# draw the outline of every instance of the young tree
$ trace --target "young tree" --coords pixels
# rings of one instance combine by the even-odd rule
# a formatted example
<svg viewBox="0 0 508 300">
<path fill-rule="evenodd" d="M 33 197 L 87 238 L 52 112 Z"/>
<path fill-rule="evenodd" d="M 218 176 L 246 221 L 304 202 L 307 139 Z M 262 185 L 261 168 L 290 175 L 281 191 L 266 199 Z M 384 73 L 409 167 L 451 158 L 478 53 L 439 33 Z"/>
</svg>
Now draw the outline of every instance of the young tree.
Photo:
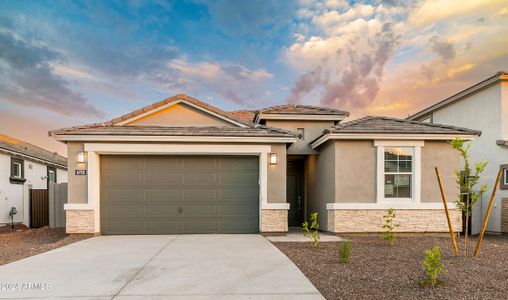
<svg viewBox="0 0 508 300">
<path fill-rule="evenodd" d="M 471 214 L 472 207 L 478 200 L 482 193 L 486 192 L 487 188 L 486 184 L 480 186 L 480 188 L 475 190 L 481 175 L 487 166 L 487 161 L 479 161 L 475 163 L 473 168 L 469 153 L 470 148 L 470 144 L 466 144 L 467 141 L 457 138 L 450 142 L 453 148 L 457 150 L 462 158 L 464 165 L 462 171 L 459 170 L 455 172 L 457 183 L 460 189 L 460 192 L 457 201 L 457 207 L 461 209 L 466 218 L 466 226 L 464 236 L 465 257 L 467 256 L 468 236 L 468 229 L 469 218 Z M 465 200 L 461 196 L 465 194 Z"/>
</svg>

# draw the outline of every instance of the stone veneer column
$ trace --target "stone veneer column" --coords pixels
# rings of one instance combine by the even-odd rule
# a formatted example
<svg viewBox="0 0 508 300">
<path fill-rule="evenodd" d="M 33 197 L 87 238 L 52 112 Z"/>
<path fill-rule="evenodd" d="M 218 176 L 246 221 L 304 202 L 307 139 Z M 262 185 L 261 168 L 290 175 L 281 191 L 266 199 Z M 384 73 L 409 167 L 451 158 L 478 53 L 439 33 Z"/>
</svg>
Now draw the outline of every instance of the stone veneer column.
<svg viewBox="0 0 508 300">
<path fill-rule="evenodd" d="M 66 233 L 95 233 L 95 227 L 94 210 L 66 210 Z"/>
<path fill-rule="evenodd" d="M 386 210 L 378 209 L 368 209 L 346 210 L 328 210 L 328 230 L 337 233 L 358 233 L 379 232 L 383 231 L 382 227 L 384 224 L 383 216 L 386 214 Z M 445 213 L 443 209 L 401 209 L 396 211 L 395 223 L 401 225 L 393 231 L 400 232 L 449 232 Z M 453 229 L 456 233 L 462 231 L 461 211 L 458 209 L 449 209 Z"/>
<path fill-rule="evenodd" d="M 288 231 L 288 209 L 261 209 L 261 233 L 279 233 Z"/>
</svg>

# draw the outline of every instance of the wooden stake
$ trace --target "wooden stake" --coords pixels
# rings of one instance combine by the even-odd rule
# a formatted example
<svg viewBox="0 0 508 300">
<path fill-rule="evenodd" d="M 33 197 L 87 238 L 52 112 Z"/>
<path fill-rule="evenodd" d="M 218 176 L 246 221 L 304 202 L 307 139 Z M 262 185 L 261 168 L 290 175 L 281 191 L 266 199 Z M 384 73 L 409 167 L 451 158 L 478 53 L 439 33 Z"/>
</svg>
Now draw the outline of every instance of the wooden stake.
<svg viewBox="0 0 508 300">
<path fill-rule="evenodd" d="M 491 197 L 487 211 L 479 237 L 477 243 L 473 256 L 475 257 L 478 255 L 480 247 L 490 216 L 496 193 L 502 176 L 502 170 L 499 170 L 497 178 L 492 192 Z"/>
<path fill-rule="evenodd" d="M 458 247 L 453 230 L 451 222 L 447 205 L 446 197 L 444 192 L 440 176 L 438 167 L 435 167 L 435 170 L 442 198 L 446 215 L 448 225 L 454 249 L 455 255 L 459 257 L 459 251 Z"/>
</svg>

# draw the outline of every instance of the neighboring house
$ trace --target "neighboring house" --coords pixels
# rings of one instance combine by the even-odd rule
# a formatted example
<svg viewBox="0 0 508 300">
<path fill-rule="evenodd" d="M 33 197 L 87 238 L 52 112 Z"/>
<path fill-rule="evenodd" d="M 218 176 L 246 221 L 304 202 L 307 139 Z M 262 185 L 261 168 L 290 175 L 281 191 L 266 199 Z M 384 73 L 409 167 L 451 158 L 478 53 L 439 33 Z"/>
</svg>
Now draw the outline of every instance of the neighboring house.
<svg viewBox="0 0 508 300">
<path fill-rule="evenodd" d="M 491 232 L 508 232 L 508 73 L 500 72 L 493 76 L 431 106 L 409 117 L 408 119 L 432 123 L 438 123 L 477 129 L 482 131 L 482 135 L 471 144 L 471 157 L 473 161 L 483 160 L 488 162 L 488 166 L 479 184 L 489 184 L 489 190 L 482 196 L 473 208 L 472 221 L 472 233 L 479 233 L 485 216 L 495 180 L 499 170 L 504 170 L 500 188 L 497 193 L 487 230 Z"/>
<path fill-rule="evenodd" d="M 67 175 L 66 158 L 41 148 L 8 136 L 0 134 L 0 224 L 10 223 L 11 219 L 9 213 L 12 207 L 16 208 L 17 213 L 14 217 L 14 222 L 29 225 L 30 210 L 29 209 L 29 189 L 48 189 L 48 182 L 67 182 Z"/>
<path fill-rule="evenodd" d="M 444 232 L 448 231 L 442 203 L 434 172 L 437 165 L 445 176 L 446 194 L 451 200 L 457 191 L 452 174 L 460 165 L 458 153 L 446 142 L 458 136 L 467 139 L 474 139 L 481 132 L 466 129 L 381 117 L 367 117 L 345 123 L 341 122 L 349 113 L 335 109 L 296 105 L 276 106 L 253 113 L 246 111 L 228 113 L 186 95 L 177 95 L 107 122 L 62 129 L 50 133 L 55 139 L 67 143 L 69 175 L 68 202 L 65 207 L 68 233 L 141 234 L 288 232 L 288 227 L 299 227 L 310 212 L 319 212 L 320 228 L 332 232 L 381 232 L 382 216 L 390 206 L 398 210 L 399 231 L 414 232 Z M 461 230 L 460 211 L 451 209 L 452 221 L 456 230 Z"/>
</svg>

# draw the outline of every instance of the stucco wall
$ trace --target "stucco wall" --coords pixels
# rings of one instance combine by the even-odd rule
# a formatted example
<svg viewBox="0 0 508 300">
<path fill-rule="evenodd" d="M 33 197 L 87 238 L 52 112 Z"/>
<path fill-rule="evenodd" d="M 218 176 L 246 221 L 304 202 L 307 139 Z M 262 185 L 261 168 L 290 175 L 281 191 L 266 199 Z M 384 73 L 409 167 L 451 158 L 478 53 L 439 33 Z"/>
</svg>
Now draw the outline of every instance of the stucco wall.
<svg viewBox="0 0 508 300">
<path fill-rule="evenodd" d="M 277 154 L 277 165 L 270 165 L 268 160 L 268 171 L 267 202 L 270 203 L 286 203 L 286 173 L 287 169 L 286 154 L 286 144 L 276 144 L 271 146 L 273 152 Z"/>
<path fill-rule="evenodd" d="M 209 114 L 184 104 L 177 104 L 136 120 L 127 125 L 146 126 L 165 126 L 172 127 L 170 126 L 180 127 L 189 126 L 193 127 L 214 126 L 236 126 L 219 118 L 214 117 Z"/>
<path fill-rule="evenodd" d="M 335 202 L 340 203 L 371 203 L 376 202 L 376 149 L 373 144 L 373 141 L 335 141 L 335 183 L 336 187 Z"/>
<path fill-rule="evenodd" d="M 473 209 L 472 222 L 472 233 L 479 233 L 484 218 L 486 213 L 492 188 L 500 165 L 508 163 L 508 148 L 496 145 L 496 140 L 507 138 L 508 122 L 508 83 L 496 84 L 468 96 L 462 100 L 443 108 L 433 113 L 433 123 L 446 124 L 474 129 L 482 131 L 482 135 L 472 142 L 470 151 L 471 157 L 474 161 L 483 160 L 490 162 L 479 184 L 489 184 L 488 192 L 481 197 Z M 501 228 L 501 198 L 508 197 L 508 191 L 498 190 L 487 230 L 493 232 L 500 232 Z"/>
<path fill-rule="evenodd" d="M 450 144 L 446 142 L 436 141 L 426 141 L 424 146 L 421 150 L 421 202 L 441 202 L 442 200 L 434 168 L 438 167 L 440 172 L 441 178 L 447 199 L 447 203 L 454 202 L 457 200 L 459 190 L 456 183 L 455 172 L 460 169 L 460 162 L 458 152 L 452 148 Z"/>
<path fill-rule="evenodd" d="M 280 128 L 286 130 L 297 133 L 298 128 L 304 128 L 304 138 L 299 140 L 291 145 L 288 149 L 288 154 L 316 154 L 319 152 L 312 149 L 309 144 L 312 141 L 316 138 L 322 135 L 323 131 L 329 128 L 334 125 L 334 121 L 303 121 L 281 120 L 266 120 L 266 125 L 272 127 Z"/>
<path fill-rule="evenodd" d="M 326 207 L 326 203 L 334 203 L 335 187 L 335 143 L 329 142 L 320 147 L 320 154 L 316 155 L 309 155 L 306 161 L 305 169 L 306 171 L 306 210 L 307 214 L 306 219 L 308 219 L 310 213 L 318 212 L 318 219 L 321 229 L 327 230 L 328 218 L 328 213 Z"/>
<path fill-rule="evenodd" d="M 87 170 L 87 163 L 78 163 L 78 152 L 84 150 L 83 143 L 77 142 L 67 142 L 68 164 L 68 203 L 87 203 L 87 176 L 81 175 L 75 175 L 75 170 L 79 169 L 82 170 Z"/>
</svg>

